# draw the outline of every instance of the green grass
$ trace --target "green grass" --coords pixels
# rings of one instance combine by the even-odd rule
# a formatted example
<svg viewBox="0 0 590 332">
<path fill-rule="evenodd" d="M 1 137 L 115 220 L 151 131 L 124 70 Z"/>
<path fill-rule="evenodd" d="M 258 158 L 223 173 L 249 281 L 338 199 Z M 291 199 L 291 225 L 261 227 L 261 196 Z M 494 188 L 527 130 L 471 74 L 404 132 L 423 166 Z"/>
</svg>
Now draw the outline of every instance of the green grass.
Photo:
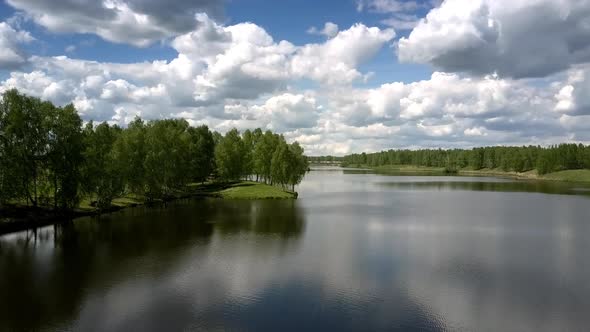
<svg viewBox="0 0 590 332">
<path fill-rule="evenodd" d="M 135 206 L 143 204 L 145 201 L 145 199 L 139 198 L 132 195 L 128 195 L 130 196 L 126 196 L 113 199 L 112 204 L 113 205 L 119 207 L 124 207 Z"/>
<path fill-rule="evenodd" d="M 222 198 L 227 199 L 285 199 L 296 198 L 296 194 L 282 189 L 278 187 L 260 183 L 247 181 L 244 181 L 229 185 L 229 187 L 217 192 Z"/>
<path fill-rule="evenodd" d="M 355 168 L 366 168 L 382 172 L 408 173 L 444 173 L 445 169 L 441 167 L 427 167 L 423 166 L 401 165 L 384 165 L 380 166 L 356 165 L 350 165 L 346 167 Z"/>
<path fill-rule="evenodd" d="M 585 169 L 579 170 L 567 170 L 555 172 L 543 175 L 538 175 L 537 170 L 532 170 L 525 172 L 504 171 L 500 169 L 483 169 L 479 170 L 460 170 L 459 175 L 478 175 L 501 176 L 506 176 L 524 179 L 546 180 L 568 182 L 590 182 L 590 170 Z"/>
<path fill-rule="evenodd" d="M 532 170 L 524 172 L 505 171 L 499 168 L 493 169 L 483 168 L 485 169 L 474 170 L 469 168 L 459 169 L 458 175 L 464 175 L 468 176 L 472 175 L 479 176 L 503 176 L 527 179 L 541 179 L 538 175 L 536 170 Z"/>
<path fill-rule="evenodd" d="M 557 181 L 572 182 L 590 182 L 590 170 L 585 169 L 581 170 L 568 170 L 551 173 L 545 175 L 540 178 L 544 179 Z"/>
<path fill-rule="evenodd" d="M 491 176 L 510 177 L 522 179 L 541 180 L 590 183 L 590 170 L 586 169 L 580 170 L 568 170 L 551 173 L 540 176 L 536 170 L 532 170 L 524 172 L 505 171 L 499 168 L 493 169 L 482 169 L 476 170 L 466 168 L 458 170 L 458 175 L 467 176 Z M 352 165 L 347 167 L 368 168 L 380 172 L 404 173 L 413 174 L 426 173 L 434 174 L 445 173 L 444 168 L 414 166 L 408 165 L 387 165 L 375 167 L 364 165 Z"/>
<path fill-rule="evenodd" d="M 114 208 L 123 208 L 136 206 L 145 204 L 145 197 L 140 196 L 132 194 L 129 194 L 124 196 L 115 198 L 112 200 L 111 205 Z M 83 212 L 90 212 L 97 211 L 97 207 L 92 205 L 93 198 L 89 197 L 85 197 L 81 199 L 81 200 L 76 210 Z"/>
</svg>

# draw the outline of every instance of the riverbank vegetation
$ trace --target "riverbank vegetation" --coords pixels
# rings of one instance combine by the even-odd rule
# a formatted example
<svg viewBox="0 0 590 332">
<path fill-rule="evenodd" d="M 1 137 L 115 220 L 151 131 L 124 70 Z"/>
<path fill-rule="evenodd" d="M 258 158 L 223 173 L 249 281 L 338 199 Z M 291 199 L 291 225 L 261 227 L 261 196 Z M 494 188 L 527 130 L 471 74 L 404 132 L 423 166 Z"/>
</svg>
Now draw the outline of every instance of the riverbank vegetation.
<svg viewBox="0 0 590 332">
<path fill-rule="evenodd" d="M 42 207 L 58 211 L 69 211 L 80 208 L 106 210 L 112 208 L 114 202 L 120 206 L 168 199 L 197 193 L 188 184 L 209 182 L 220 183 L 234 183 L 242 180 L 259 181 L 267 186 L 254 186 L 256 190 L 291 191 L 302 179 L 308 168 L 303 149 L 296 143 L 288 144 L 282 135 L 258 129 L 241 133 L 234 129 L 224 135 L 210 131 L 207 126 L 192 127 L 183 119 L 144 121 L 138 117 L 125 128 L 104 122 L 99 124 L 91 122 L 84 124 L 73 105 L 57 107 L 51 103 L 10 90 L 4 93 L 0 102 L 0 208 L 19 205 L 36 208 Z"/>
<path fill-rule="evenodd" d="M 229 186 L 225 189 L 219 191 L 218 194 L 222 197 L 228 199 L 284 199 L 295 198 L 297 197 L 297 193 L 259 182 L 247 181 L 243 181 Z"/>
<path fill-rule="evenodd" d="M 509 175 L 526 178 L 568 181 L 590 181 L 590 147 L 582 144 L 560 144 L 547 147 L 534 146 L 512 147 L 486 147 L 467 150 L 463 149 L 445 150 L 392 150 L 373 153 L 366 153 L 349 155 L 341 158 L 342 165 L 352 167 L 369 167 L 384 170 L 415 171 L 439 171 L 445 173 L 454 173 L 478 175 Z"/>
</svg>

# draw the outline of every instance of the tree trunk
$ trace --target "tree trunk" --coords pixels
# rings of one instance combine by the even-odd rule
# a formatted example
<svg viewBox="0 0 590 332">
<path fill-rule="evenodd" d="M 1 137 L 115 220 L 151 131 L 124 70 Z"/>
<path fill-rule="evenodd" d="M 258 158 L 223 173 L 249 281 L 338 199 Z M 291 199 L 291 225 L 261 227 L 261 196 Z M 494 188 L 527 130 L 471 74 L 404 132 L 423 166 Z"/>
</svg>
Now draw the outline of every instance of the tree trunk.
<svg viewBox="0 0 590 332">
<path fill-rule="evenodd" d="M 54 174 L 53 180 L 54 190 L 54 209 L 57 209 L 57 197 L 58 189 L 57 182 L 57 178 Z"/>
<path fill-rule="evenodd" d="M 38 200 L 37 187 L 37 172 L 35 169 L 34 176 L 33 186 L 34 194 L 34 205 L 36 208 Z"/>
</svg>

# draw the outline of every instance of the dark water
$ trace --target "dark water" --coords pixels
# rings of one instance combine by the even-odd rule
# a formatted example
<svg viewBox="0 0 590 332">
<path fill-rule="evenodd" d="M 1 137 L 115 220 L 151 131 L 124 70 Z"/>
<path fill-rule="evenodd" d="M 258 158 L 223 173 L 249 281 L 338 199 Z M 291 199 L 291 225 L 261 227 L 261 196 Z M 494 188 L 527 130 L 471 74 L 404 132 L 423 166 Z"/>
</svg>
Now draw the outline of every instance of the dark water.
<svg viewBox="0 0 590 332">
<path fill-rule="evenodd" d="M 90 218 L 62 227 L 52 227 L 0 237 L 0 331 L 210 331 L 401 330 L 452 331 L 456 330 L 533 331 L 585 331 L 590 325 L 590 191 L 578 186 L 488 178 L 450 177 L 401 177 L 335 170 L 311 171 L 300 188 L 299 201 L 249 201 L 189 200 L 154 209 L 137 208 L 97 219 Z"/>
</svg>

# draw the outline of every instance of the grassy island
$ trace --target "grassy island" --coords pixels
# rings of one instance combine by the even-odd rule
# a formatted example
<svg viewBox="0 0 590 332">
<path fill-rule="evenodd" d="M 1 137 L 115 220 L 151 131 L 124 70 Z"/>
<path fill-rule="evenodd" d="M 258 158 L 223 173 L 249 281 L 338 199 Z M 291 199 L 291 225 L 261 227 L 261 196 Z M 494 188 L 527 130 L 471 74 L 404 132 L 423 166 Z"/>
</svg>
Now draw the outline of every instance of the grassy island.
<svg viewBox="0 0 590 332">
<path fill-rule="evenodd" d="M 219 191 L 219 195 L 223 198 L 228 199 L 249 199 L 253 200 L 258 199 L 288 199 L 297 198 L 297 193 L 295 192 L 284 190 L 278 187 L 256 182 L 247 181 L 243 181 L 231 185 L 227 188 Z"/>
<path fill-rule="evenodd" d="M 242 199 L 247 200 L 270 199 L 294 199 L 298 196 L 297 192 L 286 190 L 281 187 L 253 181 L 235 181 L 233 182 L 210 182 L 202 184 L 193 184 L 189 185 L 190 191 L 192 196 L 201 197 L 211 197 L 225 199 Z"/>
</svg>

